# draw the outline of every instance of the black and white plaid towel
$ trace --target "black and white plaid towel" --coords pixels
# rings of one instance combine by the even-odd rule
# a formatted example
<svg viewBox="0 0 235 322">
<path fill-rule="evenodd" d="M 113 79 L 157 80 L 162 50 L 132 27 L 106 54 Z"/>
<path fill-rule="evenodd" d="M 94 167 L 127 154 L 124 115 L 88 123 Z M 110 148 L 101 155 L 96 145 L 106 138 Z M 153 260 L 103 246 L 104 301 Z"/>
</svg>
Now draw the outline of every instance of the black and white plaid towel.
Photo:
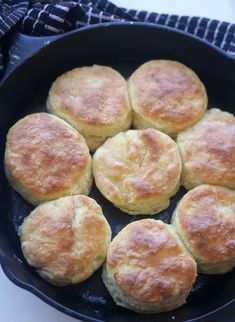
<svg viewBox="0 0 235 322">
<path fill-rule="evenodd" d="M 0 0 L 0 70 L 3 69 L 3 56 L 1 48 L 5 38 L 5 34 L 14 27 L 29 35 L 36 36 L 44 36 L 53 35 L 74 29 L 89 24 L 108 22 L 127 21 L 131 21 L 148 22 L 160 25 L 164 25 L 178 29 L 195 35 L 208 41 L 231 55 L 235 55 L 235 24 L 213 20 L 206 18 L 182 16 L 155 13 L 144 11 L 130 10 L 118 7 L 106 0 L 76 0 L 72 1 L 38 0 Z"/>
</svg>

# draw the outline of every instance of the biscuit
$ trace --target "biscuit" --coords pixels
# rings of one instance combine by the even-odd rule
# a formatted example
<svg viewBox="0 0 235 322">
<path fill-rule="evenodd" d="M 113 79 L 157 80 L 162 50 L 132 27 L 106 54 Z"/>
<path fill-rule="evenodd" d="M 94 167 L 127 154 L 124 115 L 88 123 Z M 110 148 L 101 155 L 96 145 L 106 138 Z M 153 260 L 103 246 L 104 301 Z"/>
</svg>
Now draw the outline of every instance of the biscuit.
<svg viewBox="0 0 235 322">
<path fill-rule="evenodd" d="M 182 185 L 188 190 L 193 188 L 201 184 L 208 184 L 224 186 L 235 190 L 235 118 L 232 114 L 213 108 L 206 113 L 202 120 L 191 128 L 183 132 L 178 135 L 177 142 L 181 156 L 183 168 L 182 173 Z"/>
<path fill-rule="evenodd" d="M 158 313 L 175 309 L 186 303 L 186 299 L 196 279 L 196 264 L 171 226 L 166 224 L 161 221 L 150 219 L 143 219 L 129 224 L 113 239 L 108 250 L 107 259 L 103 269 L 103 280 L 105 285 L 116 303 L 116 304 L 140 313 Z"/>
<path fill-rule="evenodd" d="M 89 194 L 92 184 L 91 159 L 88 148 L 84 139 L 74 128 L 58 117 L 45 113 L 36 113 L 25 117 L 17 122 L 8 132 L 5 153 L 5 171 L 9 182 L 14 189 L 28 202 L 35 205 L 67 195 L 80 194 Z"/>
<path fill-rule="evenodd" d="M 89 149 L 92 151 L 96 150 L 108 137 L 111 137 L 122 131 L 127 130 L 131 124 L 131 110 L 129 102 L 126 81 L 118 72 L 111 68 L 106 66 L 92 65 L 94 66 L 76 68 L 68 72 L 63 74 L 55 80 L 50 90 L 47 102 L 47 108 L 49 112 L 55 114 L 67 121 L 83 135 L 87 142 Z"/>
<path fill-rule="evenodd" d="M 208 104 L 207 94 L 204 86 L 195 73 L 190 69 L 179 62 L 166 60 L 152 60 L 140 66 L 131 76 L 128 82 L 128 87 L 131 104 L 133 111 L 133 119 L 134 127 L 139 129 L 146 128 L 154 128 L 163 132 L 174 138 L 181 131 L 191 126 L 201 119 L 205 112 Z"/>
<path fill-rule="evenodd" d="M 181 172 L 181 162 L 176 143 L 167 135 L 159 131 L 152 129 L 146 129 L 142 130 L 130 130 L 126 132 L 120 133 L 114 137 L 107 140 L 94 154 L 92 167 L 96 184 L 101 193 L 118 208 L 127 213 L 132 215 L 143 214 L 154 214 L 168 207 L 170 197 L 176 193 L 179 187 L 180 176 Z"/>
<path fill-rule="evenodd" d="M 19 233 L 23 253 L 28 264 L 36 268 L 38 273 L 46 280 L 52 284 L 59 286 L 78 283 L 86 279 L 96 271 L 102 264 L 106 258 L 107 252 L 111 237 L 111 230 L 104 216 L 100 207 L 95 200 L 85 196 L 77 195 L 64 197 L 43 204 L 34 209 L 29 216 L 25 218 L 19 229 Z"/>
<path fill-rule="evenodd" d="M 223 187 L 207 185 L 200 185 L 187 193 L 178 204 L 173 215 L 172 220 L 173 225 L 186 247 L 197 262 L 199 272 L 209 274 L 220 274 L 225 273 L 231 270 L 235 267 L 235 191 Z"/>
</svg>

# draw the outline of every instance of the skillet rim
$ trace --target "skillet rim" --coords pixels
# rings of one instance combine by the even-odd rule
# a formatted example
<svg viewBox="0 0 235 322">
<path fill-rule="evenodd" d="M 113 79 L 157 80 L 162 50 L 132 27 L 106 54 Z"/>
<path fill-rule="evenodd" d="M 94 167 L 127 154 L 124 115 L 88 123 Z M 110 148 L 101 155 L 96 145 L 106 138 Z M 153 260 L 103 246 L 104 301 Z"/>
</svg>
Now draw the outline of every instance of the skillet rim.
<svg viewBox="0 0 235 322">
<path fill-rule="evenodd" d="M 10 78 L 11 74 L 28 62 L 28 60 L 37 55 L 43 50 L 64 38 L 77 33 L 84 32 L 95 29 L 109 28 L 116 27 L 128 27 L 137 26 L 145 28 L 162 30 L 178 34 L 186 38 L 189 38 L 196 42 L 198 42 L 215 51 L 226 59 L 230 61 L 235 63 L 235 54 L 230 54 L 206 40 L 197 36 L 175 28 L 167 26 L 161 25 L 157 25 L 153 23 L 135 22 L 130 21 L 128 22 L 113 22 L 101 23 L 89 25 L 60 34 L 42 37 L 38 36 L 31 36 L 20 32 L 16 32 L 16 34 L 20 35 L 25 41 L 29 40 L 35 42 L 35 44 L 44 40 L 47 39 L 49 43 L 41 44 L 40 48 L 33 51 L 25 58 L 19 61 L 19 62 L 13 70 L 9 72 L 5 71 L 0 82 L 0 89 L 7 81 Z"/>
</svg>

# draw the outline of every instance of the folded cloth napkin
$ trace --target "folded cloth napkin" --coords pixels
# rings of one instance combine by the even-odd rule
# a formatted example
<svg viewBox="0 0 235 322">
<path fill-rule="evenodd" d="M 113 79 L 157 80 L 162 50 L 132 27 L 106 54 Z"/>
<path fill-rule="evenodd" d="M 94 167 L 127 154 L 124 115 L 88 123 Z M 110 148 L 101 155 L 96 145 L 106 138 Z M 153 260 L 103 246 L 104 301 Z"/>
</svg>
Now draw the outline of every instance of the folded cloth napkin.
<svg viewBox="0 0 235 322">
<path fill-rule="evenodd" d="M 163 25 L 178 29 L 195 35 L 207 41 L 220 48 L 231 55 L 235 55 L 235 24 L 204 18 L 172 15 L 155 13 L 144 11 L 131 10 L 118 7 L 112 3 L 106 0 L 76 0 L 72 1 L 34 0 L 29 1 L 25 0 L 0 0 L 1 5 L 0 10 L 0 70 L 4 68 L 4 59 L 1 48 L 5 39 L 4 35 L 13 28 L 17 28 L 24 33 L 34 36 L 44 36 L 53 35 L 81 27 L 85 25 L 108 22 L 129 21 L 135 21 L 153 23 L 159 25 Z"/>
</svg>

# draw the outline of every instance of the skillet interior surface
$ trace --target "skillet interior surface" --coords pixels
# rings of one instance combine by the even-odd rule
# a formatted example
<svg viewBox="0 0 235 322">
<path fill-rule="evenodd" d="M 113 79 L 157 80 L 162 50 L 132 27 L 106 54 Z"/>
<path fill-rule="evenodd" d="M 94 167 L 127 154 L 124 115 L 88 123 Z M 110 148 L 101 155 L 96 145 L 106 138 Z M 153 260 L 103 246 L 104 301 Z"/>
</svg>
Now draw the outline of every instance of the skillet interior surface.
<svg viewBox="0 0 235 322">
<path fill-rule="evenodd" d="M 235 271 L 221 276 L 209 276 L 200 274 L 186 304 L 176 311 L 155 315 L 140 315 L 115 305 L 102 283 L 100 270 L 86 281 L 78 285 L 63 287 L 55 287 L 48 284 L 38 276 L 34 269 L 28 266 L 23 257 L 17 232 L 20 224 L 33 208 L 24 201 L 8 184 L 4 173 L 3 162 L 6 134 L 10 126 L 24 116 L 31 113 L 45 110 L 45 103 L 48 91 L 53 80 L 63 72 L 77 66 L 97 64 L 103 64 L 111 66 L 121 72 L 126 78 L 141 64 L 151 59 L 171 59 L 180 61 L 194 70 L 206 86 L 209 98 L 209 105 L 233 112 L 235 105 L 235 60 L 206 44 L 182 33 L 173 31 L 167 28 L 162 28 L 144 24 L 125 24 L 95 26 L 72 32 L 54 42 L 37 53 L 16 69 L 3 83 L 0 90 L 0 107 L 1 111 L 0 124 L 0 199 L 1 203 L 0 224 L 0 255 L 2 266 L 6 274 L 13 282 L 35 294 L 51 305 L 66 313 L 85 321 L 107 321 L 111 322 L 132 321 L 182 321 L 198 318 L 222 307 L 227 306 L 224 315 L 229 320 L 235 313 L 235 303 L 231 303 L 235 298 Z M 113 237 L 127 224 L 132 221 L 148 217 L 149 216 L 130 216 L 123 213 L 102 197 L 94 185 L 90 196 L 96 199 L 101 206 L 106 217 L 112 227 Z M 174 208 L 178 200 L 186 193 L 182 187 L 177 195 L 173 197 L 169 208 L 153 218 L 169 223 Z"/>
</svg>

